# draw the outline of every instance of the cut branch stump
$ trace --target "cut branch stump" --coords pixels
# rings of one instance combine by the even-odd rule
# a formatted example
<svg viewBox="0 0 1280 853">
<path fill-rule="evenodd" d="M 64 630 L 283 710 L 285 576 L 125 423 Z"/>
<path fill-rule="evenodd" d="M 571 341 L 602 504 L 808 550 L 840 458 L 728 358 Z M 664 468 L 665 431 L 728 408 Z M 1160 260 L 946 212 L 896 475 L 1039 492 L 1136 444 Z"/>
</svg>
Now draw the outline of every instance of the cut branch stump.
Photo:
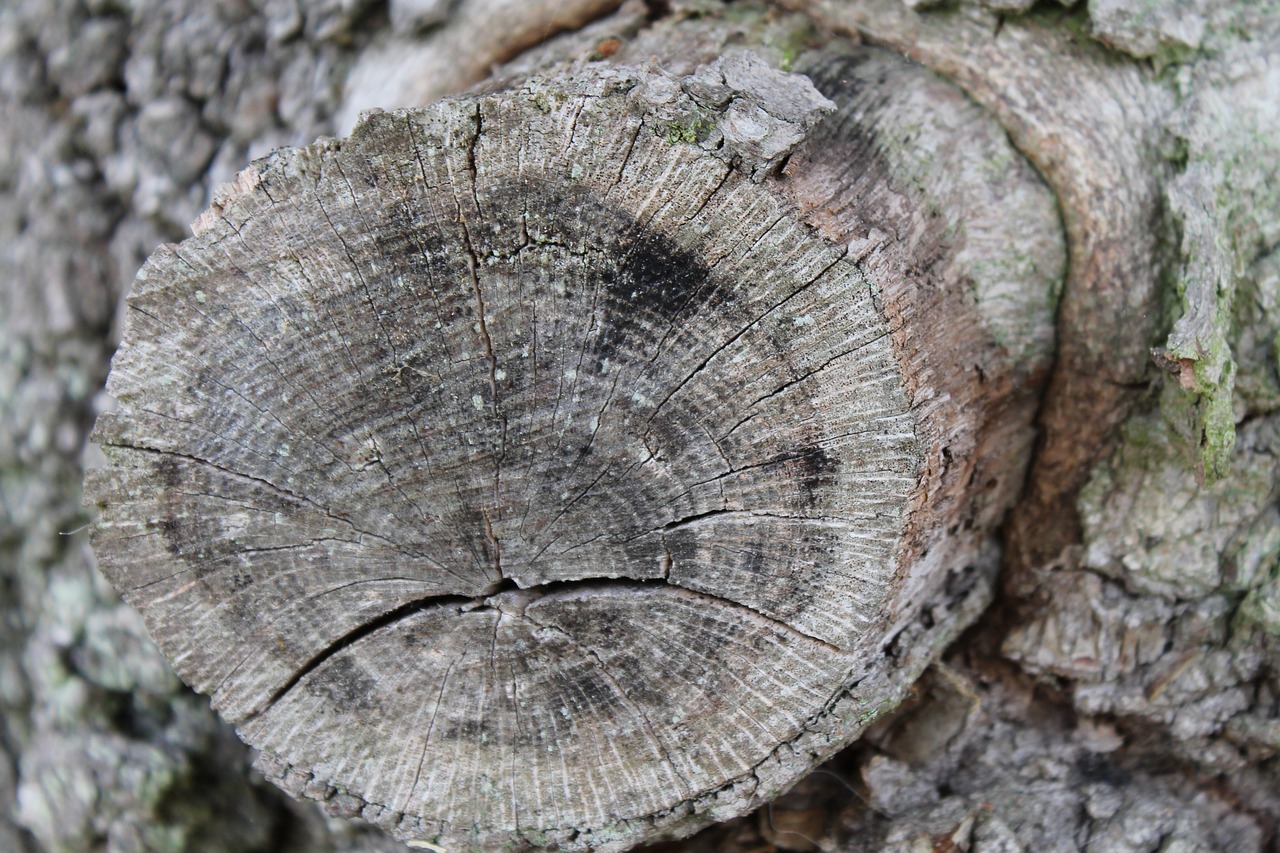
<svg viewBox="0 0 1280 853">
<path fill-rule="evenodd" d="M 811 81 L 738 51 L 683 77 L 614 58 L 491 93 L 365 117 L 350 138 L 272 154 L 223 191 L 184 244 L 160 248 L 137 277 L 109 387 L 120 403 L 94 431 L 110 461 L 86 486 L 101 515 L 92 538 L 103 571 L 142 615 L 173 667 L 261 752 L 260 768 L 287 790 L 381 825 L 403 839 L 447 848 L 619 849 L 746 812 L 787 788 L 899 701 L 917 675 L 985 606 L 997 561 L 992 534 L 1021 483 L 1036 397 L 1048 365 L 1062 246 L 1052 197 L 990 119 L 947 84 L 894 56 L 866 48 L 831 46 L 802 60 Z"/>
</svg>

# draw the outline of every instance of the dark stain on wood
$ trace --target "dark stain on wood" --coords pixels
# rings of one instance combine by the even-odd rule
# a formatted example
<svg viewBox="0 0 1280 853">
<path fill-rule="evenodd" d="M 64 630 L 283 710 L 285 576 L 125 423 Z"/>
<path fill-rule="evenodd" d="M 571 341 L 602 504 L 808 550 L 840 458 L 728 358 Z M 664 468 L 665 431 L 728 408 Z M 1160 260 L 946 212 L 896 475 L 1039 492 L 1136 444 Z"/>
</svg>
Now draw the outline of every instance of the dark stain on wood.
<svg viewBox="0 0 1280 853">
<path fill-rule="evenodd" d="M 682 249 L 666 236 L 643 230 L 632 243 L 626 247 L 621 273 L 608 287 L 609 306 L 612 310 L 611 323 L 616 326 L 634 324 L 637 319 L 656 318 L 672 325 L 695 312 L 703 304 L 710 301 L 718 288 L 710 281 L 710 270 L 692 253 Z"/>
<path fill-rule="evenodd" d="M 444 726 L 438 733 L 440 740 L 461 740 L 465 742 L 485 742 L 493 738 L 495 734 L 483 719 L 471 719 L 454 721 Z"/>
<path fill-rule="evenodd" d="M 340 712 L 370 709 L 373 704 L 371 698 L 375 684 L 373 679 L 365 672 L 356 666 L 348 657 L 339 656 L 332 659 L 324 666 L 315 671 L 305 684 L 305 688 L 309 693 L 327 701 L 331 707 Z"/>
<path fill-rule="evenodd" d="M 156 473 L 163 485 L 160 499 L 161 515 L 151 523 L 161 532 L 167 552 L 192 568 L 200 581 L 207 584 L 210 570 L 206 561 L 212 556 L 213 542 L 200 528 L 199 523 L 191 519 L 189 509 L 185 506 L 186 496 L 179 491 L 190 474 L 183 471 L 183 465 L 174 457 L 166 455 L 160 457 L 155 464 Z"/>
<path fill-rule="evenodd" d="M 486 193 L 485 211 L 496 219 L 495 233 L 527 227 L 516 214 L 532 215 L 536 232 L 530 235 L 531 244 L 546 243 L 568 247 L 579 256 L 603 305 L 603 323 L 592 343 L 598 363 L 616 357 L 620 348 L 644 349 L 671 328 L 723 300 L 723 287 L 697 253 L 679 245 L 673 238 L 650 228 L 625 211 L 600 203 L 594 190 L 580 185 L 557 183 L 526 174 L 518 182 L 504 182 Z M 502 252 L 481 234 L 477 251 L 498 256 Z"/>
<path fill-rule="evenodd" d="M 820 491 L 833 485 L 840 467 L 837 461 L 820 446 L 812 446 L 801 450 L 799 454 L 788 460 L 787 466 L 803 492 L 807 507 L 815 506 L 820 500 Z"/>
</svg>

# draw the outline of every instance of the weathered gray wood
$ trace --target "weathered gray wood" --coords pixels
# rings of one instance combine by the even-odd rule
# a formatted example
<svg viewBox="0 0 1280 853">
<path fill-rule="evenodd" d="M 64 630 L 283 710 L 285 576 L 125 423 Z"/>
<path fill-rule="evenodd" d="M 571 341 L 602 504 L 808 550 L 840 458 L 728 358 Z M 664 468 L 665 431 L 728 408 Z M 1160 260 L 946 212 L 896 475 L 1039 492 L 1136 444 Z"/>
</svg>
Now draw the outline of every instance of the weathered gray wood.
<svg viewBox="0 0 1280 853">
<path fill-rule="evenodd" d="M 279 153 L 244 172 L 199 222 L 193 239 L 160 250 L 138 276 L 109 386 L 121 407 L 99 419 L 95 435 L 112 462 L 86 485 L 102 516 L 93 538 L 104 571 L 142 615 L 176 670 L 263 752 L 262 769 L 295 794 L 341 796 L 346 807 L 410 840 L 456 847 L 520 846 L 613 849 L 743 812 L 785 788 L 886 710 L 986 600 L 995 563 L 992 537 L 1028 458 L 1031 405 L 1050 350 L 1049 322 L 1062 255 L 1052 200 L 988 119 L 942 82 L 887 55 L 843 50 L 811 60 L 840 112 L 798 148 L 830 103 L 805 81 L 737 52 L 685 79 L 623 65 L 567 73 L 509 91 L 366 118 L 350 139 Z M 959 203 L 970 213 L 963 223 L 939 213 Z"/>
</svg>

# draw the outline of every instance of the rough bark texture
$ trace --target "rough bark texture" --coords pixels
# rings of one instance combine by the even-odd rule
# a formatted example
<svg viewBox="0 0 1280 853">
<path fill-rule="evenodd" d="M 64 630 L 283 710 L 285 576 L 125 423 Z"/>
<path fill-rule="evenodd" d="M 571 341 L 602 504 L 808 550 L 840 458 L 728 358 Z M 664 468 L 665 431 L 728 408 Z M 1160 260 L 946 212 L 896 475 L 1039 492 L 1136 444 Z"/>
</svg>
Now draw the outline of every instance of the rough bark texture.
<svg viewBox="0 0 1280 853">
<path fill-rule="evenodd" d="M 659 56 L 668 72 L 687 75 L 730 43 L 747 42 L 789 69 L 833 30 L 903 51 L 960 88 L 1005 131 L 1056 194 L 1070 254 L 1057 326 L 1058 346 L 1031 474 L 1003 537 L 1006 590 L 897 713 L 769 808 L 681 843 L 682 849 L 1058 849 L 1134 850 L 1261 849 L 1273 843 L 1278 806 L 1275 659 L 1280 621 L 1276 492 L 1277 312 L 1280 301 L 1276 9 L 1270 3 L 1097 1 L 1068 10 L 1053 3 L 794 3 L 812 18 L 789 18 L 743 5 L 626 4 L 616 14 L 535 47 L 481 85 L 498 89 L 566 60 Z M 0 9 L 0 155 L 4 352 L 0 367 L 0 571 L 5 575 L 0 690 L 5 709 L 0 794 L 14 806 L 0 826 L 0 848 L 18 850 L 373 850 L 399 846 L 296 804 L 249 776 L 247 751 L 169 672 L 132 612 L 98 579 L 86 548 L 78 486 L 85 463 L 101 463 L 83 444 L 114 342 L 114 309 L 145 254 L 181 235 L 221 182 L 278 144 L 306 144 L 364 106 L 358 81 L 375 79 L 386 44 L 422 50 L 426 68 L 456 42 L 431 36 L 436 21 L 475 19 L 480 3 L 82 3 L 25 2 Z M 921 174 L 911 128 L 888 115 L 870 149 Z M 485 64 L 593 14 L 593 6 L 571 22 L 525 25 L 514 49 L 470 28 Z M 849 219 L 823 220 L 844 205 L 835 186 L 810 223 L 835 240 L 858 237 Z M 337 815 L 356 816 L 363 803 L 320 782 L 305 790 Z M 992 397 L 1018 409 L 1031 392 L 1010 373 Z M 891 248 L 867 246 L 864 276 L 900 264 Z M 971 252 L 943 250 L 938 267 L 964 265 L 982 241 Z M 1008 425 L 995 406 L 978 423 Z M 985 520 L 999 502 L 962 511 Z M 477 63 L 455 85 L 483 75 Z"/>
</svg>

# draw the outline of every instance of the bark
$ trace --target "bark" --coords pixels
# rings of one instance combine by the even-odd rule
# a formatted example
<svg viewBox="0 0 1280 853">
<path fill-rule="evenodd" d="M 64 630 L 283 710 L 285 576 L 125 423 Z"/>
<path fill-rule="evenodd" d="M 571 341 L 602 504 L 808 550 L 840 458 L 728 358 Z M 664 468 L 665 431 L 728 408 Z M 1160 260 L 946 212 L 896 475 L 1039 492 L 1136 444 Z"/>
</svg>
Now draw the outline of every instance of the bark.
<svg viewBox="0 0 1280 853">
<path fill-rule="evenodd" d="M 540 575 L 516 550 L 504 552 L 513 578 L 546 594 L 538 600 L 491 586 L 503 522 L 463 519 L 485 500 L 459 498 L 460 550 L 476 553 L 455 619 L 526 625 L 513 611 L 567 611 L 579 602 L 702 595 L 693 623 L 729 610 L 828 667 L 830 709 L 869 701 L 853 718 L 820 713 L 788 735 L 786 757 L 747 785 L 634 786 L 644 796 L 614 837 L 564 832 L 560 843 L 618 845 L 650 833 L 682 833 L 773 799 L 757 816 L 724 824 L 685 843 L 699 849 L 1262 849 L 1277 813 L 1275 747 L 1277 22 L 1275 10 L 1251 5 L 1094 3 L 1056 12 L 1051 4 L 791 3 L 801 16 L 738 5 L 625 6 L 581 30 L 549 39 L 492 72 L 477 99 L 454 102 L 499 116 L 544 115 L 529 76 L 598 80 L 611 73 L 658 75 L 686 87 L 702 65 L 745 45 L 775 66 L 805 73 L 838 108 L 775 167 L 783 149 L 706 151 L 729 124 L 711 101 L 643 106 L 662 131 L 645 144 L 706 164 L 801 233 L 789 253 L 839 249 L 866 285 L 910 425 L 912 481 L 877 592 L 885 606 L 854 642 L 825 614 L 853 612 L 815 576 L 819 607 L 779 588 L 743 586 L 705 556 L 738 541 L 722 503 L 697 504 L 639 525 L 689 547 L 662 546 Z M 4 9 L 4 792 L 16 802 L 5 849 L 371 849 L 389 843 L 306 810 L 250 779 L 239 743 L 149 648 L 140 621 L 96 578 L 77 505 L 89 421 L 108 404 L 98 391 L 114 343 L 114 307 L 144 255 L 182 233 L 214 189 L 253 156 L 281 143 L 304 144 L 361 108 L 391 56 L 458 72 L 444 87 L 396 94 L 415 107 L 607 6 L 558 7 L 574 20 L 541 18 L 537 8 L 507 35 L 485 38 L 484 6 L 356 5 Z M 203 496 L 181 495 L 148 460 L 132 474 L 136 521 L 173 519 L 175 531 L 137 529 L 150 551 L 106 568 L 156 629 L 165 602 L 147 603 L 128 578 L 158 577 L 162 562 L 202 562 L 182 550 L 194 541 L 243 570 L 211 574 L 236 603 L 235 577 L 254 577 L 250 550 L 284 545 L 295 567 L 311 559 L 340 575 L 347 547 L 323 527 L 400 530 L 415 509 L 404 499 L 384 499 L 387 515 L 337 522 L 275 480 L 285 464 L 351 491 L 412 437 L 392 423 L 342 458 L 267 459 L 255 481 L 207 468 L 196 428 L 147 429 L 127 400 L 107 443 L 123 444 L 112 465 L 183 445 Z M 217 384 L 190 347 L 197 288 L 218 305 L 246 297 L 224 277 L 218 287 L 138 284 L 134 304 L 166 320 L 151 331 L 200 428 L 337 435 L 365 402 L 339 396 L 273 423 L 252 404 L 256 368 L 224 317 L 208 321 L 227 346 L 209 363 L 241 373 Z M 208 689 L 228 685 L 224 709 L 250 708 L 244 732 L 299 694 L 351 710 L 352 679 L 332 677 L 348 659 L 369 670 L 357 618 L 345 607 L 312 622 L 256 690 L 198 663 L 200 643 L 178 671 Z M 323 800 L 332 815 L 363 815 L 421 842 L 458 839 L 398 808 L 376 809 L 324 766 L 323 746 L 260 760 L 291 792 Z M 803 515 L 849 511 L 837 486 L 866 452 L 834 444 L 835 471 L 777 471 L 752 484 Z M 243 184 L 202 221 L 206 243 L 221 241 L 222 263 L 250 263 L 242 217 L 260 191 Z M 496 439 L 511 389 L 498 387 L 496 358 L 474 358 L 480 410 L 464 394 L 451 410 Z M 692 257 L 737 256 L 680 229 L 686 213 L 649 213 L 637 200 L 591 215 L 646 223 Z M 289 512 L 298 534 L 193 520 L 231 498 Z M 525 304 L 490 298 L 474 309 L 492 347 L 517 340 Z M 800 378 L 816 370 L 828 333 L 793 321 L 759 338 L 805 342 L 810 361 L 775 363 Z M 710 347 L 735 313 L 698 311 L 686 331 L 652 310 L 660 331 Z M 722 372 L 684 394 L 690 413 L 743 409 Z M 366 122 L 353 142 L 310 149 L 317 160 L 382 145 L 402 117 Z M 810 524 L 767 537 L 780 565 L 821 541 Z M 677 749 L 673 768 L 713 739 L 679 727 L 647 742 Z M 501 211 L 499 178 L 478 179 L 455 203 Z M 625 490 L 604 489 L 575 532 L 612 518 Z M 762 412 L 778 422 L 777 444 L 809 448 L 786 411 Z M 997 562 L 1004 560 L 1002 590 L 973 631 L 952 642 L 988 600 Z M 611 666 L 644 680 L 643 654 L 587 669 L 598 682 Z M 458 448 L 493 488 L 491 448 Z M 369 349 L 414 355 L 423 337 L 368 341 Z M 563 214 L 543 228 L 552 248 L 576 237 Z M 940 76 L 878 51 L 838 41 L 864 39 L 906 54 Z M 286 337 L 314 359 L 336 338 Z M 861 734 L 861 740 L 776 800 L 800 775 Z M 765 262 L 779 295 L 797 266 Z M 495 154 L 516 137 L 466 131 Z M 459 324 L 451 345 L 482 352 L 474 332 Z M 570 169 L 568 141 L 537 156 Z M 668 446 L 697 443 L 675 418 Z M 478 273 L 479 293 L 490 293 L 503 271 Z M 466 251 L 445 249 L 439 257 L 469 271 Z M 582 150 L 584 163 L 608 160 L 608 144 Z M 465 30 L 475 49 L 450 60 Z M 598 833 L 604 820 L 565 820 Z"/>
</svg>

